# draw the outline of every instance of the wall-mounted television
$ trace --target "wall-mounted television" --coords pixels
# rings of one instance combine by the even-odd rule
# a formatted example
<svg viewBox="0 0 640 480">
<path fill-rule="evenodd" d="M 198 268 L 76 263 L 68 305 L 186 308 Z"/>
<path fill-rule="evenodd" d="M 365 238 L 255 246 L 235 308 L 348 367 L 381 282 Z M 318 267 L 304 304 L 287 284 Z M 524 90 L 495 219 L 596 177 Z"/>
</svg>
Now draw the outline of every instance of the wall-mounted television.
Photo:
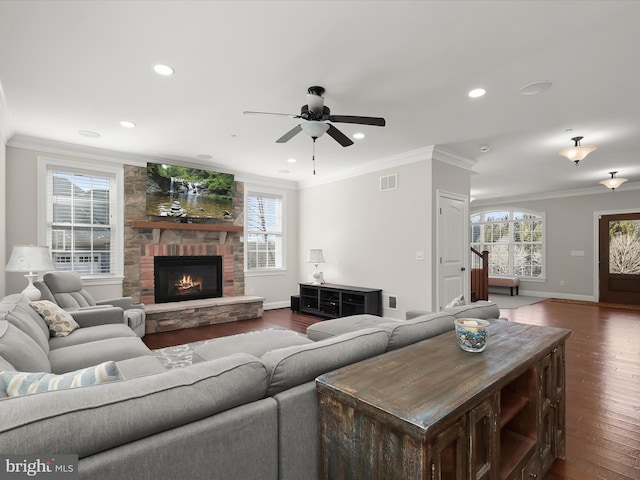
<svg viewBox="0 0 640 480">
<path fill-rule="evenodd" d="M 155 163 L 147 163 L 146 214 L 151 216 L 191 218 L 230 218 L 233 210 L 234 175 L 230 174 L 187 167 Z"/>
</svg>

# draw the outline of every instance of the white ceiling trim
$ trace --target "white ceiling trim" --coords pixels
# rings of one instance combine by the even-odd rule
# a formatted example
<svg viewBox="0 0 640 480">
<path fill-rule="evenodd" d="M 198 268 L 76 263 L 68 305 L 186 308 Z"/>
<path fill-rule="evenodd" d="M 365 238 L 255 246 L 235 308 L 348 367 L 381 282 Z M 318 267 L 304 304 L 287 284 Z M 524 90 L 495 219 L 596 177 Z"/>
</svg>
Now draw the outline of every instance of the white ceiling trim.
<svg viewBox="0 0 640 480">
<path fill-rule="evenodd" d="M 146 167 L 147 163 L 169 163 L 192 168 L 205 169 L 234 174 L 236 181 L 248 182 L 280 188 L 297 189 L 297 184 L 293 181 L 263 177 L 243 172 L 236 172 L 216 165 L 204 166 L 198 163 L 192 163 L 181 159 L 157 157 L 121 152 L 84 146 L 27 136 L 15 135 L 6 143 L 9 147 L 29 149 L 50 154 L 78 157 L 91 160 L 104 161 L 120 165 L 131 165 L 141 167 Z"/>
<path fill-rule="evenodd" d="M 515 202 L 530 201 L 553 199 L 600 194 L 615 194 L 620 192 L 640 190 L 640 182 L 627 183 L 613 192 L 602 186 L 597 186 L 585 188 L 542 193 L 517 196 L 503 197 L 496 197 L 488 199 L 478 200 L 472 203 L 473 208 L 480 206 L 495 205 L 501 205 Z"/>
<path fill-rule="evenodd" d="M 3 89 L 1 81 L 0 82 L 0 142 L 2 142 L 2 145 L 6 145 L 8 139 L 13 135 L 13 131 L 11 115 L 7 106 Z"/>
<path fill-rule="evenodd" d="M 436 145 L 430 146 L 375 160 L 369 162 L 352 168 L 341 171 L 336 174 L 301 181 L 297 183 L 301 189 L 334 182 L 383 170 L 397 167 L 420 161 L 434 159 L 461 168 L 469 170 L 476 164 L 475 160 L 468 159 L 454 154 Z"/>
</svg>

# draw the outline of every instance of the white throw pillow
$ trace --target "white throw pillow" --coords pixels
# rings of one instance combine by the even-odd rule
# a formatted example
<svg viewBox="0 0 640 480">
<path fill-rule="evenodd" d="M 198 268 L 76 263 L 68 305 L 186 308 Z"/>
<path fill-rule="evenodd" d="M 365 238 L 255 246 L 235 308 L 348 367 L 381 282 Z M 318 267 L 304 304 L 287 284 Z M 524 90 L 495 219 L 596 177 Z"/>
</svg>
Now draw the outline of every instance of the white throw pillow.
<svg viewBox="0 0 640 480">
<path fill-rule="evenodd" d="M 109 361 L 95 366 L 59 375 L 42 372 L 22 372 L 6 371 L 0 372 L 0 387 L 3 387 L 9 397 L 12 397 L 44 392 L 88 386 L 124 379 L 114 361 Z"/>
<path fill-rule="evenodd" d="M 453 299 L 444 307 L 445 309 L 465 305 L 466 303 L 464 297 L 465 296 L 461 294 L 461 295 Z"/>
</svg>

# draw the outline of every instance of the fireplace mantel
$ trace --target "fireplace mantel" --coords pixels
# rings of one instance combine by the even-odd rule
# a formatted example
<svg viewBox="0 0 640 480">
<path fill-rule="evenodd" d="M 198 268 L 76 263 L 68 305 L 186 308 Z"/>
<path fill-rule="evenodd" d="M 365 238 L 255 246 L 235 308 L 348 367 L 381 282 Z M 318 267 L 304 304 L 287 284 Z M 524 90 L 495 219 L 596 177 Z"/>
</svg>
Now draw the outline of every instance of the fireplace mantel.
<svg viewBox="0 0 640 480">
<path fill-rule="evenodd" d="M 154 230 L 153 243 L 159 243 L 160 230 L 175 230 L 210 231 L 216 231 L 221 232 L 220 243 L 224 244 L 226 240 L 226 234 L 229 232 L 243 232 L 243 226 L 235 225 L 217 224 L 184 223 L 164 221 L 149 221 L 135 220 L 131 222 L 131 228 L 150 229 Z"/>
</svg>

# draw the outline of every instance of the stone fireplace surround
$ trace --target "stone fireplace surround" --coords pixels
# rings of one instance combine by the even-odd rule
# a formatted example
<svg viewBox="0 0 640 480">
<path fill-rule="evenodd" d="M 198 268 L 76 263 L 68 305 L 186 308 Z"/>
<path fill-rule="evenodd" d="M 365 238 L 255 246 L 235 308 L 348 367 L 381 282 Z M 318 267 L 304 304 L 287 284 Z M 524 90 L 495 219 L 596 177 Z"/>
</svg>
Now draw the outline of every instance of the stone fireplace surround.
<svg viewBox="0 0 640 480">
<path fill-rule="evenodd" d="M 167 219 L 177 224 L 174 230 L 166 221 L 159 223 L 163 228 L 150 228 L 148 223 L 158 219 L 145 215 L 146 167 L 126 165 L 124 170 L 125 198 L 125 231 L 124 236 L 125 278 L 123 282 L 123 294 L 134 298 L 136 302 L 144 303 L 147 313 L 146 332 L 151 333 L 260 317 L 263 312 L 263 298 L 244 296 L 244 251 L 242 237 L 244 202 L 244 183 L 235 182 L 233 205 L 233 220 L 219 220 L 218 225 L 222 231 L 208 230 L 206 224 L 202 230 L 195 224 L 181 225 L 178 219 Z M 219 255 L 223 257 L 223 297 L 218 298 L 158 304 L 154 303 L 153 285 L 154 281 L 153 260 L 155 256 L 190 256 L 194 255 Z M 223 230 L 225 225 L 230 227 L 228 232 Z"/>
</svg>

